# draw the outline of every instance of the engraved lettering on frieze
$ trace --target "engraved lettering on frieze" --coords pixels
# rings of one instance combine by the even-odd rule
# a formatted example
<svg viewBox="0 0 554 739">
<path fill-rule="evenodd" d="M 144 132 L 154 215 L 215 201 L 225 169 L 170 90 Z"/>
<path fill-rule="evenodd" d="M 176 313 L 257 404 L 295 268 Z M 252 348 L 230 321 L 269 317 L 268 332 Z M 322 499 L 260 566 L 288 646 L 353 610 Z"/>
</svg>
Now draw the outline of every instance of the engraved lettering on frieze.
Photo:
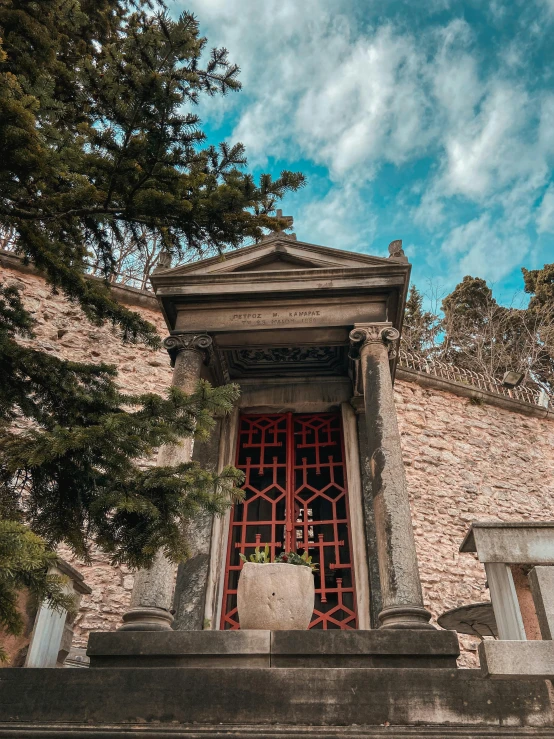
<svg viewBox="0 0 554 739">
<path fill-rule="evenodd" d="M 241 325 L 248 326 L 266 326 L 296 324 L 306 324 L 317 323 L 317 319 L 321 316 L 321 310 L 308 309 L 308 310 L 257 312 L 234 313 L 231 317 L 232 321 Z"/>
</svg>

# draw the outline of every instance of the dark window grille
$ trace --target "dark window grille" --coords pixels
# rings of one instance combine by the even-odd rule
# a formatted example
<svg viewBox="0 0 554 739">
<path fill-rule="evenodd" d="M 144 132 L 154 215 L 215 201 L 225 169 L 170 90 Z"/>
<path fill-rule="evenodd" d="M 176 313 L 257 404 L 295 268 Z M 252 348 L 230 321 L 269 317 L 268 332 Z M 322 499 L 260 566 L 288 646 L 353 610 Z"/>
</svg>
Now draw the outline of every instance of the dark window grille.
<svg viewBox="0 0 554 739">
<path fill-rule="evenodd" d="M 272 559 L 284 550 L 303 552 L 307 549 L 319 567 L 315 577 L 316 595 L 314 612 L 310 628 L 327 629 L 357 629 L 356 597 L 352 553 L 347 485 L 341 417 L 339 413 L 304 414 L 294 415 L 290 413 L 277 415 L 245 415 L 240 417 L 236 466 L 245 472 L 245 500 L 235 505 L 231 513 L 221 624 L 222 629 L 239 629 L 236 599 L 239 574 L 242 566 L 239 553 L 249 556 L 257 546 L 269 546 Z"/>
</svg>

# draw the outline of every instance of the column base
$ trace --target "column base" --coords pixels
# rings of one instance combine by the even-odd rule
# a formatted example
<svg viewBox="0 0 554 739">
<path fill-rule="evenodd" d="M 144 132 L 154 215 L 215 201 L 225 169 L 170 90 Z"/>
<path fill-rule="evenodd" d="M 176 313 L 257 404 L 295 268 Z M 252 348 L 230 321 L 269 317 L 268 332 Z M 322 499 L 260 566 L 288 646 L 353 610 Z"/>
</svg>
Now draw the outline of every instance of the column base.
<svg viewBox="0 0 554 739">
<path fill-rule="evenodd" d="M 435 629 L 435 626 L 429 623 L 432 614 L 423 607 L 409 606 L 396 606 L 383 609 L 380 613 L 378 617 L 381 623 L 379 628 L 384 629 Z"/>
<path fill-rule="evenodd" d="M 142 608 L 134 608 L 123 615 L 123 625 L 119 627 L 118 631 L 163 631 L 172 630 L 172 624 L 174 619 L 171 613 L 165 609 L 154 607 L 144 607 Z"/>
</svg>

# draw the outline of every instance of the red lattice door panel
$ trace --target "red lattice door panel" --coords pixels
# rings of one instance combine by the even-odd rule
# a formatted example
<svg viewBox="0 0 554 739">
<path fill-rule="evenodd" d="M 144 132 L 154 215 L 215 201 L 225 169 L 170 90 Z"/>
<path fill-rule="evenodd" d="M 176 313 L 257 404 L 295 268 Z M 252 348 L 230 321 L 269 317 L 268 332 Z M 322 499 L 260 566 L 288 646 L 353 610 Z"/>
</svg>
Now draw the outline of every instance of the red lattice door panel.
<svg viewBox="0 0 554 739">
<path fill-rule="evenodd" d="M 329 629 L 357 629 L 356 601 L 350 530 L 348 497 L 341 418 L 335 413 L 296 415 L 294 414 L 241 416 L 235 465 L 245 473 L 244 500 L 234 506 L 231 515 L 225 575 L 221 629 L 239 629 L 236 602 L 236 594 L 241 564 L 239 553 L 249 556 L 257 546 L 269 545 L 272 559 L 284 550 L 303 552 L 307 549 L 317 564 L 315 608 L 310 628 Z"/>
</svg>

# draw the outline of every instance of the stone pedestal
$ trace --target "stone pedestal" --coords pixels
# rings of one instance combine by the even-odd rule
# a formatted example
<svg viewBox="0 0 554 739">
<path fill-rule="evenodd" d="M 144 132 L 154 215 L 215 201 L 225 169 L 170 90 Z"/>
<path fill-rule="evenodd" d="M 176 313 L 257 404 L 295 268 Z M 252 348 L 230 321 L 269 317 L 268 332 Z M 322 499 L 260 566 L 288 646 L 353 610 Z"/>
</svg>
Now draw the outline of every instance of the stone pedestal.
<svg viewBox="0 0 554 739">
<path fill-rule="evenodd" d="M 168 631 L 161 633 L 96 632 L 90 635 L 87 653 L 90 658 L 91 668 L 128 668 L 159 667 L 202 668 L 226 667 L 233 669 L 244 667 L 299 668 L 389 668 L 393 669 L 416 668 L 422 670 L 456 668 L 456 660 L 460 652 L 455 631 L 420 630 L 416 631 L 370 630 L 320 630 L 300 631 L 296 630 L 272 631 L 246 629 L 242 631 Z"/>
</svg>

